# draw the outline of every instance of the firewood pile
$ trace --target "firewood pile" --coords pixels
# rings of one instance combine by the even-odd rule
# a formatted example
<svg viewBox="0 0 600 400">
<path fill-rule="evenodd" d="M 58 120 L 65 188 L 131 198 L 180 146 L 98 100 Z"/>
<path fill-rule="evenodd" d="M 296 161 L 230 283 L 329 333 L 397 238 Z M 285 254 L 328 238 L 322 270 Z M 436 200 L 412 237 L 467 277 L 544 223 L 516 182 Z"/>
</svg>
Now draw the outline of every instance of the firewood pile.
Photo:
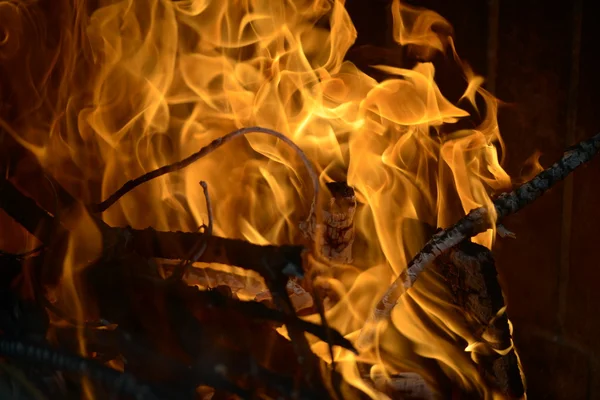
<svg viewBox="0 0 600 400">
<path fill-rule="evenodd" d="M 0 253 L 1 283 L 0 352 L 3 358 L 0 390 L 4 399 L 79 398 L 82 393 L 91 393 L 97 398 L 172 399 L 258 397 L 304 399 L 327 398 L 360 398 L 365 396 L 337 372 L 335 363 L 325 363 L 311 351 L 306 332 L 329 344 L 332 356 L 338 347 L 356 353 L 353 343 L 325 323 L 315 324 L 300 318 L 297 313 L 309 308 L 324 317 L 324 300 L 335 302 L 325 288 L 313 284 L 320 273 L 307 253 L 316 251 L 322 259 L 334 263 L 347 263 L 352 261 L 353 215 L 356 204 L 355 191 L 343 182 L 328 183 L 323 200 L 317 202 L 312 214 L 301 226 L 311 244 L 303 246 L 263 246 L 213 235 L 210 223 L 198 232 L 167 232 L 107 226 L 95 213 L 105 205 L 83 205 L 53 181 L 55 210 L 47 210 L 15 184 L 7 172 L 0 181 L 0 208 L 42 243 L 36 250 L 21 254 Z M 435 233 L 431 242 L 409 263 L 409 278 L 399 278 L 409 288 L 425 267 L 448 287 L 457 321 L 477 340 L 467 350 L 484 380 L 504 396 L 519 398 L 525 391 L 491 252 L 468 239 L 488 226 L 490 219 L 481 219 L 481 210 L 476 210 L 452 227 Z M 81 320 L 68 312 L 73 305 L 57 303 L 47 289 L 59 281 L 69 228 L 69 215 L 87 209 L 102 237 L 101 256 L 85 267 L 78 282 L 95 302 L 94 313 Z M 569 150 L 563 159 L 514 192 L 499 196 L 496 203 L 498 218 L 520 209 L 597 153 L 600 146 L 599 135 Z M 392 376 L 369 373 L 369 365 L 362 365 L 364 382 L 393 398 L 429 398 L 450 393 L 466 398 L 470 395 L 448 380 L 448 386 L 439 385 L 434 388 L 417 373 L 409 371 Z M 241 301 L 235 292 L 250 285 L 239 273 L 195 269 L 190 263 L 220 263 L 255 273 L 254 301 Z M 79 356 L 78 347 L 84 341 L 91 356 Z M 381 301 L 386 307 L 398 301 L 390 296 Z M 280 326 L 285 326 L 290 340 L 277 332 Z M 201 280 L 210 290 L 199 290 L 195 280 Z M 130 181 L 115 199 L 134 187 Z M 207 201 L 209 188 L 204 184 Z"/>
</svg>

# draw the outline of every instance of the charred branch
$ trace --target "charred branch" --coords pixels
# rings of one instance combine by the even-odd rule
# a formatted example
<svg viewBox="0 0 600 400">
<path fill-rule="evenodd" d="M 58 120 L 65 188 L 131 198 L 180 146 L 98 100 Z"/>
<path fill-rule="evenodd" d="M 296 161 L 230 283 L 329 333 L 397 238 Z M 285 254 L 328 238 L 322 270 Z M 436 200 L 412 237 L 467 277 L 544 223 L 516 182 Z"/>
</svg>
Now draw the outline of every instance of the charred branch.
<svg viewBox="0 0 600 400">
<path fill-rule="evenodd" d="M 193 263 L 197 262 L 204 253 L 208 246 L 206 240 L 207 237 L 211 237 L 213 232 L 213 221 L 212 208 L 207 183 L 201 180 L 200 185 L 202 186 L 205 198 L 208 214 L 208 224 L 203 232 L 203 236 L 196 245 L 187 259 L 182 260 L 175 268 L 170 279 L 173 280 L 181 280 L 187 271 L 189 270 Z"/>
<path fill-rule="evenodd" d="M 202 233 L 173 231 L 160 231 L 150 228 L 140 230 L 131 228 L 109 227 L 97 219 L 104 237 L 104 243 L 115 248 L 132 250 L 145 257 L 183 260 L 187 258 L 200 241 L 205 241 L 206 247 L 197 262 L 226 264 L 255 271 L 264 276 L 274 273 L 271 269 L 276 269 L 278 274 L 293 276 L 302 276 L 302 246 L 260 246 L 242 240 L 223 238 Z M 8 180 L 0 178 L 0 206 L 3 210 L 43 243 L 47 242 L 57 229 L 64 229 L 61 224 L 57 226 L 55 217 L 42 208 L 31 198 L 23 194 Z"/>
<path fill-rule="evenodd" d="M 270 274 L 266 269 L 272 269 L 277 268 L 278 273 L 288 276 L 303 276 L 302 263 L 302 247 L 289 245 L 280 246 L 266 245 L 257 245 L 241 240 L 224 238 L 216 236 L 207 237 L 202 233 L 174 231 L 170 232 L 160 231 L 150 228 L 140 230 L 129 228 L 111 228 L 115 234 L 121 234 L 126 240 L 127 247 L 141 255 L 147 257 L 181 260 L 186 258 L 200 240 L 206 240 L 206 248 L 197 261 L 203 263 L 213 263 L 231 265 L 258 272 L 264 276 Z"/>
</svg>

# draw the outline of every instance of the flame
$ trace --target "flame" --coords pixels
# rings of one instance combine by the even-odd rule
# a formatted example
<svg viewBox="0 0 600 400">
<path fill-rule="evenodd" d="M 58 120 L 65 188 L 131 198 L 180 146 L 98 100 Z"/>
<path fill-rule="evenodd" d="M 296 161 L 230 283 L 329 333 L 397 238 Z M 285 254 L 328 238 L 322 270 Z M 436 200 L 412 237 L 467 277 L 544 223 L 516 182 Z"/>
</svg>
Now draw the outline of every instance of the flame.
<svg viewBox="0 0 600 400">
<path fill-rule="evenodd" d="M 78 322 L 76 326 L 78 351 L 81 356 L 89 356 L 84 331 L 85 327 L 84 323 L 93 313 L 93 304 L 88 304 L 93 299 L 85 296 L 86 290 L 82 283 L 82 275 L 89 266 L 101 256 L 102 248 L 102 241 L 100 233 L 93 220 L 81 207 L 79 207 L 64 217 L 63 221 L 67 226 L 71 225 L 66 240 L 67 241 L 61 277 L 57 285 L 51 289 L 59 309 L 64 311 L 68 315 L 73 316 L 74 320 Z M 82 376 L 82 385 L 85 399 L 94 399 L 92 387 L 89 378 Z"/>
<path fill-rule="evenodd" d="M 105 198 L 128 180 L 156 168 L 181 159 L 225 133 L 246 126 L 262 126 L 280 131 L 300 146 L 318 170 L 321 183 L 345 179 L 355 190 L 359 202 L 354 220 L 362 251 L 340 274 L 325 279 L 342 299 L 327 312 L 330 324 L 353 339 L 378 299 L 426 240 L 425 228 L 410 223 L 416 220 L 435 226 L 447 226 L 473 208 L 491 205 L 490 195 L 510 185 L 510 179 L 501 167 L 497 148 L 503 147 L 496 119 L 497 100 L 481 87 L 483 81 L 456 55 L 447 20 L 434 12 L 410 7 L 397 0 L 392 2 L 393 38 L 399 45 L 407 47 L 416 64 L 374 66 L 390 78 L 379 83 L 344 58 L 358 35 L 341 0 L 302 0 L 270 1 L 248 0 L 100 0 L 96 10 L 90 10 L 85 0 L 63 1 L 57 6 L 67 24 L 55 40 L 59 46 L 45 49 L 44 57 L 51 61 L 48 71 L 29 70 L 23 75 L 28 87 L 37 86 L 32 101 L 19 97 L 24 112 L 11 129 L 4 121 L 3 127 L 36 155 L 42 164 L 67 190 L 89 203 Z M 298 224 L 310 211 L 312 188 L 299 159 L 276 139 L 255 133 L 236 140 L 180 172 L 156 179 L 130 192 L 101 216 L 109 225 L 168 230 L 193 230 L 208 219 L 199 179 L 207 181 L 213 198 L 214 234 L 265 244 L 299 243 Z M 380 394 L 361 380 L 355 361 L 368 361 L 385 373 L 414 370 L 435 384 L 422 361 L 433 358 L 456 383 L 490 396 L 464 348 L 455 347 L 454 337 L 475 341 L 457 322 L 442 286 L 428 274 L 396 307 L 389 326 L 381 329 L 375 354 L 352 355 L 338 349 L 336 355 L 346 378 L 374 399 Z M 9 59 L 17 53 L 22 33 L 41 12 L 35 2 L 1 2 L 16 16 L 0 35 L 0 58 Z M 463 72 L 466 89 L 457 104 L 445 98 L 435 81 L 434 55 L 450 51 Z M 476 127 L 447 133 L 442 128 L 469 118 L 479 122 Z M 79 267 L 73 256 L 65 257 L 65 281 Z M 82 303 L 77 286 L 67 285 L 65 294 L 77 304 Z M 494 234 L 491 230 L 476 237 L 476 241 L 491 248 Z M 329 356 L 323 343 L 314 341 L 313 349 L 326 360 Z M 88 241 L 74 236 L 70 249 Z M 48 83 L 51 78 L 59 81 L 55 88 Z"/>
<path fill-rule="evenodd" d="M 513 179 L 514 184 L 521 184 L 530 180 L 544 169 L 540 162 L 540 158 L 542 157 L 542 152 L 536 149 L 525 161 L 518 177 Z"/>
</svg>

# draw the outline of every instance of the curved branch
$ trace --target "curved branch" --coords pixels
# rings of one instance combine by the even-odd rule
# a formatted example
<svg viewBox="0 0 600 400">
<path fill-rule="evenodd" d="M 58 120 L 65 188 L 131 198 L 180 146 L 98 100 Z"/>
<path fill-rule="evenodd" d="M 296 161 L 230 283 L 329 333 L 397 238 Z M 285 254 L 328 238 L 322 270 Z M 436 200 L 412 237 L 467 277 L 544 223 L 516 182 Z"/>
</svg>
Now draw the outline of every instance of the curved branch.
<svg viewBox="0 0 600 400">
<path fill-rule="evenodd" d="M 183 169 L 203 157 L 213 152 L 223 145 L 238 137 L 251 133 L 261 133 L 275 137 L 281 140 L 294 150 L 302 161 L 306 169 L 310 176 L 313 186 L 313 197 L 309 219 L 313 211 L 318 198 L 319 188 L 318 177 L 312 165 L 301 148 L 290 139 L 281 133 L 270 129 L 256 126 L 238 129 L 214 140 L 206 146 L 202 148 L 197 152 L 182 160 L 156 169 L 127 182 L 105 200 L 99 203 L 90 205 L 90 211 L 98 213 L 105 211 L 115 203 L 123 196 L 138 186 L 151 180 L 166 174 Z"/>
</svg>

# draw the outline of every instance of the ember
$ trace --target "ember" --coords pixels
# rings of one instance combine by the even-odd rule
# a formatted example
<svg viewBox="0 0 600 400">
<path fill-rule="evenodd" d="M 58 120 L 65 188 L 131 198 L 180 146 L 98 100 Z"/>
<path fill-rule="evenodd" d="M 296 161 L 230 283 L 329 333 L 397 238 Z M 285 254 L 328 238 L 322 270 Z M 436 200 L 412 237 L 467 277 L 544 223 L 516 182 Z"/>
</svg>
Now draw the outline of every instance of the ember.
<svg viewBox="0 0 600 400">
<path fill-rule="evenodd" d="M 495 235 L 512 235 L 500 222 L 541 196 L 600 151 L 600 134 L 571 147 L 557 163 L 544 170 L 540 167 L 526 180 L 511 179 L 500 164 L 499 151 L 503 146 L 496 117 L 498 100 L 483 88 L 484 81 L 457 55 L 448 21 L 436 13 L 391 0 L 392 37 L 404 54 L 397 64 L 370 66 L 385 78 L 378 81 L 347 59 L 357 33 L 342 0 L 247 1 L 155 0 L 58 1 L 55 9 L 44 2 L 0 1 L 0 66 L 21 82 L 0 105 L 1 142 L 0 209 L 2 241 L 0 285 L 0 394 L 6 398 L 167 399 L 272 398 L 308 399 L 327 398 L 524 398 L 526 387 L 492 253 Z M 442 55 L 461 73 L 463 94 L 456 103 L 447 99 L 436 83 L 434 62 Z"/>
</svg>

